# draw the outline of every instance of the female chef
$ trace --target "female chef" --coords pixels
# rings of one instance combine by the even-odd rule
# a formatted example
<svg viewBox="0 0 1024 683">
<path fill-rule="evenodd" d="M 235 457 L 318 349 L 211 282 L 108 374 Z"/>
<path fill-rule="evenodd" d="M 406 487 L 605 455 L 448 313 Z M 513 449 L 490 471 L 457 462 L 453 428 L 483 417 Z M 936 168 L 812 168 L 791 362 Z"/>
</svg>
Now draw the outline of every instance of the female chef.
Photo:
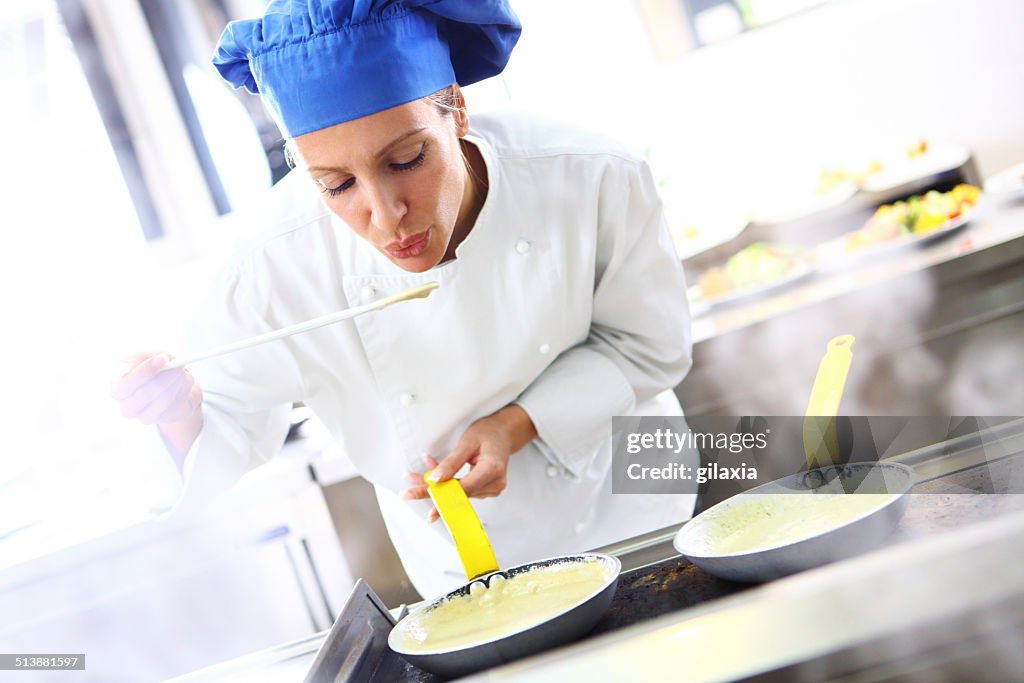
<svg viewBox="0 0 1024 683">
<path fill-rule="evenodd" d="M 417 590 L 429 598 L 465 582 L 453 544 L 428 501 L 421 474 L 431 466 L 441 481 L 469 465 L 461 481 L 474 503 L 502 566 L 589 549 L 682 521 L 692 515 L 694 495 L 611 495 L 611 416 L 682 414 L 672 390 L 690 367 L 689 323 L 683 272 L 670 242 L 652 176 L 643 158 L 604 138 L 549 121 L 508 114 L 468 117 L 460 87 L 502 72 L 521 29 L 506 0 L 274 0 L 260 19 L 231 22 L 223 33 L 214 62 L 228 82 L 260 94 L 284 133 L 296 167 L 251 214 L 253 233 L 205 301 L 192 338 L 197 350 L 244 338 L 436 281 L 441 285 L 430 297 L 182 369 L 161 372 L 170 354 L 140 354 L 112 390 L 125 415 L 156 425 L 183 472 L 182 504 L 208 499 L 275 454 L 287 432 L 292 402 L 308 404 L 375 488 L 388 532 Z"/>
</svg>

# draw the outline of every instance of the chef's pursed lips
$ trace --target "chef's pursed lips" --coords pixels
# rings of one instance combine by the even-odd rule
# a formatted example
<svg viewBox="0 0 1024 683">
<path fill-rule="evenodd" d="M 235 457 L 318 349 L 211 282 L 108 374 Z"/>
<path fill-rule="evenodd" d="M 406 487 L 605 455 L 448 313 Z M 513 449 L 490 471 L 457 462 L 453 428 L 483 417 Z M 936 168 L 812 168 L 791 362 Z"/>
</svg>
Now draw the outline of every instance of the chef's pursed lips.
<svg viewBox="0 0 1024 683">
<path fill-rule="evenodd" d="M 429 238 L 430 229 L 427 230 L 409 237 L 404 240 L 397 240 L 388 245 L 386 249 L 392 254 L 399 257 L 405 256 L 401 253 L 419 245 L 424 242 Z"/>
</svg>

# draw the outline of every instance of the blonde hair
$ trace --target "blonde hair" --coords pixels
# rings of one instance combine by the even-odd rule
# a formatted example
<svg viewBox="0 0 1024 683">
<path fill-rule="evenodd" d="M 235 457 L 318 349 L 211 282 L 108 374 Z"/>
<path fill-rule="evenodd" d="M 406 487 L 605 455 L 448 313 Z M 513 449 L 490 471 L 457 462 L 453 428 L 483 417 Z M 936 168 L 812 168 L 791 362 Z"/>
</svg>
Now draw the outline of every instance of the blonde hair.
<svg viewBox="0 0 1024 683">
<path fill-rule="evenodd" d="M 422 99 L 432 103 L 440 109 L 443 115 L 449 116 L 465 108 L 456 105 L 456 100 L 455 89 L 452 84 L 438 91 L 424 97 Z M 293 138 L 284 138 L 284 144 L 283 151 L 286 161 L 290 168 L 294 169 L 296 166 L 295 160 L 298 155 L 297 151 L 294 146 L 294 142 Z"/>
<path fill-rule="evenodd" d="M 443 113 L 450 114 L 460 111 L 465 108 L 456 106 L 456 99 L 454 86 L 450 85 L 434 93 L 426 96 L 423 99 L 432 103 L 441 109 Z"/>
</svg>

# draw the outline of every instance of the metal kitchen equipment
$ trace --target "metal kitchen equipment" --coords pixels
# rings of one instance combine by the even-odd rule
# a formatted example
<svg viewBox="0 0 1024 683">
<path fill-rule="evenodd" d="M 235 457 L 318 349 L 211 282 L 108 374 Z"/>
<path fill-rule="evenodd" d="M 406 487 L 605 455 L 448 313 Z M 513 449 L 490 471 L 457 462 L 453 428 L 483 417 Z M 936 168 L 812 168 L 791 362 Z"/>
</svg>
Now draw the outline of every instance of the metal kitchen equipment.
<svg viewBox="0 0 1024 683">
<path fill-rule="evenodd" d="M 416 667 L 447 677 L 457 677 L 505 663 L 576 640 L 591 631 L 607 610 L 615 594 L 622 564 L 616 557 L 600 554 L 581 554 L 541 560 L 494 572 L 474 580 L 416 610 L 397 624 L 388 639 L 389 646 Z M 497 575 L 506 579 L 530 570 L 561 563 L 585 561 L 596 558 L 606 566 L 608 578 L 602 587 L 582 600 L 540 623 L 501 638 L 479 642 L 470 646 L 427 653 L 403 651 L 398 644 L 399 636 L 409 625 L 413 616 L 435 608 L 444 601 L 468 595 L 474 582 L 486 585 Z"/>
<path fill-rule="evenodd" d="M 450 479 L 439 483 L 429 480 L 429 471 L 424 479 L 428 487 L 428 492 L 452 538 L 469 582 L 424 606 L 396 625 L 388 639 L 391 649 L 419 668 L 445 676 L 460 676 L 487 668 L 575 640 L 591 630 L 607 609 L 614 595 L 621 567 L 619 559 L 604 554 L 582 554 L 539 560 L 500 571 L 485 531 L 458 479 Z M 574 604 L 534 625 L 502 637 L 478 642 L 457 648 L 432 652 L 410 651 L 401 645 L 404 634 L 415 627 L 415 617 L 436 608 L 445 601 L 469 595 L 474 583 L 488 588 L 495 577 L 506 579 L 538 568 L 582 561 L 599 560 L 605 566 L 607 579 L 598 590 Z"/>
<path fill-rule="evenodd" d="M 1024 533 L 1024 517 L 1018 517 L 1013 536 L 987 534 L 988 525 L 1014 521 L 1004 516 L 1024 507 L 1023 495 L 930 495 L 951 492 L 1024 493 L 1024 419 L 1017 418 L 978 432 L 923 446 L 893 459 L 916 468 L 915 498 L 886 547 L 867 556 L 791 577 L 768 587 L 722 580 L 678 556 L 671 546 L 676 527 L 625 540 L 597 551 L 619 557 L 624 568 L 610 606 L 591 632 L 574 644 L 479 675 L 469 680 L 639 680 L 638 663 L 661 674 L 659 680 L 679 679 L 681 670 L 695 680 L 786 680 L 854 677 L 891 678 L 894 670 L 915 677 L 971 680 L 984 671 L 988 680 L 1012 680 L 1018 672 L 1024 595 L 1014 560 Z M 320 633 L 175 678 L 173 683 L 212 683 L 216 681 L 302 681 L 327 634 Z M 388 650 L 387 657 L 406 665 L 402 676 L 374 676 L 365 683 L 436 683 L 440 678 L 418 669 Z M 685 625 L 702 625 L 698 643 L 676 636 L 677 648 L 664 648 L 665 636 Z M 692 657 L 707 641 L 746 655 L 742 657 Z M 779 628 L 779 618 L 800 624 L 797 634 Z M 748 667 L 755 652 L 771 657 Z M 776 660 L 792 665 L 780 673 Z M 734 628 L 742 614 L 746 628 Z M 848 602 L 837 610 L 839 596 Z"/>
<path fill-rule="evenodd" d="M 910 501 L 909 493 L 915 482 L 913 470 L 905 465 L 888 462 L 868 462 L 826 467 L 799 473 L 756 487 L 713 506 L 685 524 L 676 535 L 673 542 L 675 549 L 700 568 L 718 577 L 734 581 L 757 582 L 770 580 L 860 554 L 879 546 L 897 526 Z M 706 540 L 714 534 L 721 519 L 737 506 L 764 496 L 795 496 L 818 495 L 832 496 L 890 494 L 878 501 L 877 507 L 833 528 L 800 540 L 745 552 L 716 553 Z M 834 489 L 836 484 L 848 493 L 815 493 L 823 487 Z"/>
<path fill-rule="evenodd" d="M 895 529 L 909 502 L 908 494 L 914 483 L 913 469 L 896 463 L 869 463 L 840 464 L 835 421 L 852 358 L 853 335 L 841 335 L 830 340 L 815 377 L 803 425 L 803 442 L 808 470 L 751 489 L 724 501 L 704 511 L 681 528 L 674 539 L 673 546 L 696 565 L 717 576 L 731 580 L 753 582 L 769 580 L 859 554 L 877 546 Z M 710 541 L 726 533 L 729 518 L 739 506 L 763 505 L 762 515 L 781 512 L 782 505 L 794 502 L 788 496 L 822 495 L 828 496 L 890 494 L 870 501 L 875 504 L 847 521 L 839 522 L 827 530 L 809 534 L 796 541 L 780 541 L 767 547 L 756 545 L 745 551 L 719 550 Z"/>
<path fill-rule="evenodd" d="M 388 635 L 396 622 L 379 598 L 363 579 L 359 579 L 353 589 L 348 600 L 323 642 L 303 683 L 360 683 L 373 680 L 397 680 L 403 675 L 404 664 L 393 656 L 387 646 Z"/>
</svg>

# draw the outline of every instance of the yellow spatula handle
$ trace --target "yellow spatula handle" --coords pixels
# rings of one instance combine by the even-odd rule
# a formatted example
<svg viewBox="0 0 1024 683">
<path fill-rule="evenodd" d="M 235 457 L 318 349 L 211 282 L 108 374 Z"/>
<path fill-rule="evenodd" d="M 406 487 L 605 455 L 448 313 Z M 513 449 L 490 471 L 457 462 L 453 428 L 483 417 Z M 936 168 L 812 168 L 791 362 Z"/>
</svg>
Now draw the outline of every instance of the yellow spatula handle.
<svg viewBox="0 0 1024 683">
<path fill-rule="evenodd" d="M 838 458 L 838 442 L 835 429 L 835 419 L 842 397 L 849 368 L 852 361 L 852 348 L 855 338 L 851 335 L 840 335 L 829 341 L 825 354 L 820 363 L 809 401 L 804 422 L 803 439 L 808 468 L 811 469 L 836 463 Z"/>
<path fill-rule="evenodd" d="M 806 412 L 807 416 L 836 416 L 852 359 L 852 348 L 855 338 L 851 335 L 842 335 L 832 339 L 828 344 L 825 356 L 821 360 Z"/>
<path fill-rule="evenodd" d="M 459 481 L 452 479 L 438 483 L 425 479 L 429 494 L 442 519 L 451 535 L 468 580 L 498 570 L 499 566 L 483 527 Z"/>
</svg>

